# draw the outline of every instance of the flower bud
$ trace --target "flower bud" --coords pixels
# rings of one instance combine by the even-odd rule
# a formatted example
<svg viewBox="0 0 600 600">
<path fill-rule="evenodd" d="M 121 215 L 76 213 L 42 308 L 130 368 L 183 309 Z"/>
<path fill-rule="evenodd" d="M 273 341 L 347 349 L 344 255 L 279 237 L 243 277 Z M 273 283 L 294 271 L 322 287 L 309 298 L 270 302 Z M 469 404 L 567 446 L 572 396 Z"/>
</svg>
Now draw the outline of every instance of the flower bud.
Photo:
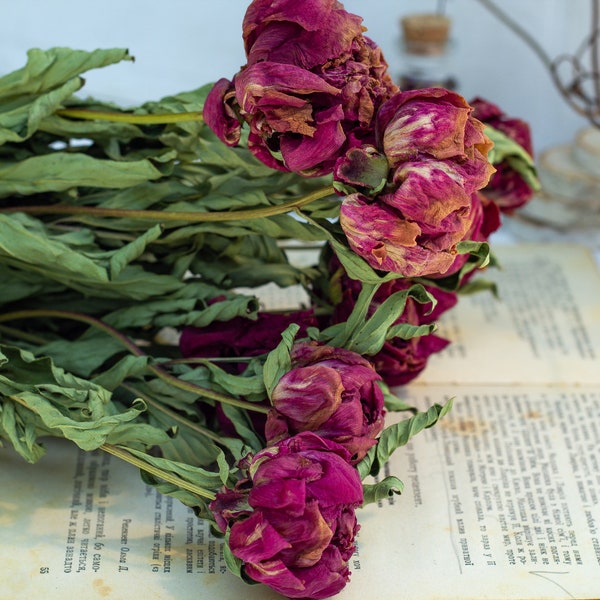
<svg viewBox="0 0 600 600">
<path fill-rule="evenodd" d="M 326 346 L 319 346 L 309 343 L 297 343 L 292 352 L 292 369 L 283 376 L 273 390 L 271 399 L 273 407 L 268 416 L 265 431 L 268 443 L 272 444 L 300 432 L 311 431 L 324 438 L 333 440 L 347 449 L 351 455 L 353 462 L 358 462 L 374 444 L 384 425 L 384 401 L 383 394 L 377 383 L 381 378 L 370 363 L 364 357 L 345 349 Z"/>
<path fill-rule="evenodd" d="M 457 256 L 457 243 L 469 239 L 478 231 L 478 218 L 481 214 L 481 201 L 478 190 L 485 186 L 494 170 L 486 157 L 492 144 L 483 131 L 483 125 L 471 116 L 472 109 L 460 95 L 446 90 L 433 88 L 396 94 L 382 106 L 377 118 L 377 144 L 387 159 L 390 169 L 386 186 L 374 198 L 358 193 L 351 194 L 343 200 L 340 213 L 340 222 L 351 248 L 377 270 L 396 272 L 406 277 L 441 277 L 453 273 L 465 261 Z"/>
</svg>

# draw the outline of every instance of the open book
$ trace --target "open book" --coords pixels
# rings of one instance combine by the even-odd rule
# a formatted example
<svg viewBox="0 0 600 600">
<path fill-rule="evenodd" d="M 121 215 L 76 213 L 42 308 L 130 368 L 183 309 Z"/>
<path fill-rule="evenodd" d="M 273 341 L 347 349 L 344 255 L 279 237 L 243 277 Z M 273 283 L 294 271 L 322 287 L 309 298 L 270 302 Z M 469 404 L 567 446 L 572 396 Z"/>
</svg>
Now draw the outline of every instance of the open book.
<svg viewBox="0 0 600 600">
<path fill-rule="evenodd" d="M 338 599 L 483 600 L 598 599 L 600 590 L 600 276 L 590 252 L 577 246 L 500 246 L 495 250 L 504 268 L 491 270 L 485 276 L 498 282 L 500 299 L 486 292 L 464 298 L 440 322 L 440 333 L 454 341 L 445 351 L 432 357 L 422 377 L 397 392 L 422 408 L 454 396 L 454 409 L 441 421 L 396 452 L 387 468 L 405 482 L 404 494 L 359 510 L 358 549 L 351 561 L 352 579 Z M 84 453 L 65 441 L 50 441 L 47 455 L 31 467 L 9 449 L 0 449 L 0 600 L 21 598 L 155 599 L 240 598 L 274 600 L 281 597 L 262 586 L 248 586 L 226 571 L 222 544 L 185 506 L 145 485 L 134 468 L 100 452 Z"/>
</svg>

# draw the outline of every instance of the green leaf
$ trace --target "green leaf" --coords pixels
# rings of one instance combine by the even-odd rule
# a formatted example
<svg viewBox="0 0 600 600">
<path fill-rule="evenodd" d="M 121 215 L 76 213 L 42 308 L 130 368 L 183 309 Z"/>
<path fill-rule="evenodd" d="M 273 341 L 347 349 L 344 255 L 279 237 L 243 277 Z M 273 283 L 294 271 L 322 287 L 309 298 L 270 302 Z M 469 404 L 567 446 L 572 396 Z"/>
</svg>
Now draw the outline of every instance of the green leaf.
<svg viewBox="0 0 600 600">
<path fill-rule="evenodd" d="M 59 282 L 66 286 L 89 295 L 99 297 L 128 297 L 135 299 L 160 296 L 180 288 L 182 284 L 177 278 L 148 271 L 138 264 L 124 265 L 125 261 L 136 257 L 144 245 L 157 235 L 158 230 L 153 228 L 130 246 L 111 251 L 87 246 L 89 239 L 84 231 L 69 235 L 56 235 L 39 220 L 21 213 L 0 214 L 0 263 L 15 270 L 24 270 L 37 275 L 42 280 Z M 117 276 L 111 278 L 111 260 L 115 257 L 112 267 Z"/>
<path fill-rule="evenodd" d="M 142 356 L 126 355 L 109 368 L 95 375 L 90 381 L 108 390 L 113 391 L 117 389 L 126 379 L 132 378 L 136 378 L 147 372 L 148 364 L 151 359 L 148 355 Z M 107 345 L 106 337 L 102 342 L 102 346 Z"/>
<path fill-rule="evenodd" d="M 115 280 L 131 262 L 140 257 L 150 243 L 158 239 L 161 235 L 162 231 L 162 227 L 157 224 L 131 242 L 123 246 L 110 255 L 109 266 L 110 279 Z"/>
<path fill-rule="evenodd" d="M 503 162 L 507 162 L 511 168 L 518 172 L 531 189 L 538 192 L 541 188 L 533 158 L 523 147 L 514 140 L 499 130 L 489 125 L 485 125 L 485 134 L 493 141 L 494 145 L 489 154 L 489 159 L 492 164 L 498 164 Z"/>
<path fill-rule="evenodd" d="M 50 192 L 59 192 L 81 187 L 93 187 L 115 189 L 127 188 L 145 182 L 159 179 L 169 173 L 171 166 L 168 162 L 175 158 L 175 154 L 157 154 L 153 160 L 147 159 L 132 161 L 116 161 L 95 158 L 83 153 L 54 152 L 49 154 L 34 156 L 12 164 L 5 161 L 0 162 L 0 198 L 16 195 L 29 195 Z"/>
<path fill-rule="evenodd" d="M 153 466 L 167 473 L 174 475 L 183 481 L 191 484 L 205 490 L 216 492 L 222 487 L 224 483 L 230 480 L 231 469 L 225 460 L 217 460 L 218 470 L 209 470 L 190 464 L 171 460 L 151 455 L 139 450 L 127 448 L 128 452 L 141 460 L 146 464 Z"/>
<path fill-rule="evenodd" d="M 107 66 L 125 60 L 133 60 L 126 49 L 101 49 L 91 52 L 61 47 L 57 47 L 45 51 L 36 48 L 30 49 L 27 53 L 28 60 L 25 66 L 0 78 L 0 100 L 26 94 L 39 94 L 41 90 L 51 89 L 86 71 Z"/>
<path fill-rule="evenodd" d="M 423 430 L 432 426 L 450 410 L 452 405 L 452 400 L 448 400 L 443 406 L 436 404 L 431 407 L 425 412 L 420 412 L 413 416 L 385 428 L 379 438 L 376 445 L 372 447 L 364 458 L 357 464 L 362 480 L 368 475 L 377 475 L 391 456 L 395 450 L 409 442 L 412 437 Z"/>
<path fill-rule="evenodd" d="M 253 397 L 262 400 L 265 395 L 265 388 L 262 373 L 251 375 L 246 374 L 238 375 L 227 372 L 209 360 L 198 360 L 195 364 L 201 365 L 209 373 L 208 380 L 213 384 L 211 387 L 217 386 L 223 391 L 235 396 L 243 396 L 252 401 Z M 194 383 L 193 374 L 199 370 L 195 369 L 186 376 L 186 380 Z M 204 376 L 201 381 L 205 382 L 207 378 Z"/>
<path fill-rule="evenodd" d="M 391 295 L 380 305 L 369 319 L 356 330 L 348 344 L 347 348 L 363 355 L 375 355 L 380 351 L 386 341 L 401 334 L 408 335 L 420 335 L 431 331 L 431 326 L 416 327 L 405 324 L 394 326 L 394 324 L 403 314 L 408 298 L 411 298 L 422 304 L 431 303 L 433 307 L 436 302 L 434 297 L 421 285 L 415 284 L 408 289 L 396 292 Z"/>
<path fill-rule="evenodd" d="M 36 358 L 30 353 L 10 346 L 0 345 L 0 386 L 1 420 L 0 436 L 5 437 L 26 460 L 33 462 L 41 455 L 41 447 L 35 441 L 40 435 L 49 435 L 69 439 L 85 450 L 93 450 L 105 443 L 117 443 L 126 442 L 131 445 L 155 445 L 168 439 L 164 432 L 139 421 L 139 416 L 146 410 L 143 404 L 137 403 L 126 409 L 122 410 L 112 402 L 109 391 L 93 383 L 76 377 L 55 366 L 48 357 Z"/>
<path fill-rule="evenodd" d="M 239 438 L 244 442 L 244 444 L 254 452 L 257 452 L 263 448 L 265 444 L 260 438 L 255 431 L 252 423 L 247 412 L 240 408 L 223 403 L 221 408 L 226 417 L 231 421 Z"/>
<path fill-rule="evenodd" d="M 347 246 L 336 240 L 332 240 L 331 242 L 336 254 L 349 277 L 364 282 L 362 283 L 377 284 L 382 283 L 401 277 L 396 273 L 384 273 L 380 274 L 373 269 L 365 260 L 355 253 Z"/>
<path fill-rule="evenodd" d="M 404 485 L 401 480 L 394 476 L 389 476 L 379 482 L 372 484 L 363 484 L 363 493 L 364 495 L 363 506 L 389 498 L 395 494 L 400 495 L 404 489 Z"/>
<path fill-rule="evenodd" d="M 409 411 L 415 414 L 419 412 L 414 406 L 408 404 L 397 395 L 392 393 L 388 385 L 382 381 L 378 381 L 377 383 L 382 390 L 384 395 L 384 403 L 386 410 L 392 412 Z"/>
<path fill-rule="evenodd" d="M 271 398 L 272 392 L 275 387 L 283 375 L 291 369 L 291 360 L 290 353 L 295 337 L 299 330 L 299 325 L 291 323 L 281 335 L 282 340 L 275 349 L 268 354 L 263 369 L 263 375 L 264 385 L 269 399 Z"/>
<path fill-rule="evenodd" d="M 242 578 L 242 569 L 244 562 L 238 557 L 234 556 L 230 548 L 229 543 L 230 529 L 228 528 L 225 538 L 225 543 L 223 547 L 223 554 L 225 562 L 230 572 L 238 577 Z"/>
<path fill-rule="evenodd" d="M 460 254 L 468 254 L 470 255 L 467 261 L 460 270 L 448 277 L 431 280 L 424 278 L 416 278 L 415 282 L 422 282 L 427 285 L 432 285 L 448 291 L 461 291 L 465 277 L 474 271 L 491 266 L 496 266 L 496 262 L 494 257 L 491 253 L 489 243 L 487 242 L 464 241 L 457 244 L 457 252 Z"/>
<path fill-rule="evenodd" d="M 361 328 L 365 323 L 370 306 L 374 296 L 379 286 L 377 284 L 363 283 L 357 299 L 350 315 L 345 323 L 337 324 L 323 331 L 322 336 L 329 345 L 337 347 L 346 347 L 354 337 L 357 330 Z"/>
<path fill-rule="evenodd" d="M 65 48 L 53 48 L 49 50 L 32 49 L 27 52 L 27 62 L 25 66 L 0 78 L 0 145 L 9 142 L 21 142 L 31 137 L 39 127 L 44 118 L 56 111 L 69 97 L 83 85 L 83 80 L 80 75 L 89 70 L 107 66 L 125 60 L 132 60 L 126 49 L 101 49 L 90 52 Z"/>
<path fill-rule="evenodd" d="M 197 280 L 186 279 L 174 292 L 163 294 L 155 298 L 141 301 L 122 303 L 125 305 L 106 314 L 103 320 L 117 329 L 124 329 L 138 327 L 181 327 L 187 325 L 198 327 L 205 327 L 216 321 L 228 321 L 236 317 L 254 318 L 258 310 L 258 300 L 253 296 L 228 292 Z"/>
<path fill-rule="evenodd" d="M 73 341 L 66 339 L 59 339 L 36 348 L 34 354 L 40 357 L 47 356 L 51 358 L 56 365 L 81 377 L 88 377 L 109 358 L 118 353 L 122 353 L 124 349 L 122 342 L 108 336 L 102 332 L 98 332 L 86 338 Z"/>
<path fill-rule="evenodd" d="M 64 288 L 60 283 L 50 280 L 38 274 L 20 270 L 1 263 L 0 258 L 0 281 L 2 281 L 2 292 L 0 295 L 0 305 L 7 304 L 32 296 L 41 296 L 47 293 L 52 294 L 60 291 Z"/>
<path fill-rule="evenodd" d="M 407 300 L 411 298 L 422 304 L 430 303 L 435 307 L 436 300 L 421 284 L 416 284 L 407 289 L 396 292 L 387 297 L 367 319 L 370 307 L 378 286 L 373 284 L 363 283 L 360 293 L 349 317 L 345 323 L 337 324 L 326 329 L 322 332 L 320 338 L 332 346 L 343 347 L 363 355 L 375 355 L 380 351 L 386 341 L 395 337 L 400 337 L 404 339 L 430 333 L 434 325 L 414 326 L 406 323 L 394 324 L 403 314 Z"/>
<path fill-rule="evenodd" d="M 57 88 L 42 94 L 36 97 L 14 100 L 7 105 L 0 104 L 0 145 L 10 142 L 21 142 L 31 137 L 40 126 L 41 122 L 59 108 L 69 97 L 83 86 L 83 79 L 75 78 L 66 82 Z"/>
</svg>

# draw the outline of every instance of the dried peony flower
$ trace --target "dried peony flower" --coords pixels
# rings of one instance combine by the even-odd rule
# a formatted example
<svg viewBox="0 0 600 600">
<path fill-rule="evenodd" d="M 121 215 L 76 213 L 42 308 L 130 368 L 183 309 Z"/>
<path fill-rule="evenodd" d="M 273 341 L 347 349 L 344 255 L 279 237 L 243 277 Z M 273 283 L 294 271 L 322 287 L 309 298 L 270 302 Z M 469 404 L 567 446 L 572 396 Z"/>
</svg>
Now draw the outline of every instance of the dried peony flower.
<svg viewBox="0 0 600 600">
<path fill-rule="evenodd" d="M 484 191 L 485 195 L 495 202 L 502 212 L 511 212 L 528 202 L 532 198 L 534 191 L 528 183 L 510 161 L 505 159 L 495 165 L 496 170 Z M 497 105 L 481 98 L 475 98 L 469 102 L 474 108 L 474 116 L 485 124 L 487 124 L 496 129 L 521 146 L 529 155 L 533 156 L 533 147 L 529 125 L 521 119 L 508 117 Z"/>
<path fill-rule="evenodd" d="M 338 0 L 315 0 L 299 3 L 295 0 L 255 0 L 248 8 L 243 25 L 243 34 L 247 63 L 231 80 L 220 80 L 209 93 L 204 108 L 204 120 L 226 144 L 236 145 L 240 137 L 240 123 L 247 122 L 250 129 L 248 144 L 251 151 L 268 166 L 309 176 L 325 175 L 331 172 L 337 158 L 350 148 L 374 141 L 374 118 L 381 104 L 398 90 L 387 72 L 387 64 L 378 46 L 363 34 L 362 19 L 346 11 Z"/>
<path fill-rule="evenodd" d="M 485 186 L 494 170 L 486 157 L 492 145 L 483 131 L 484 125 L 471 116 L 472 108 L 459 94 L 439 88 L 399 92 L 382 106 L 377 119 L 378 149 L 388 162 L 389 170 L 387 185 L 381 192 L 369 195 L 358 192 L 349 194 L 342 202 L 340 222 L 351 247 L 375 269 L 395 272 L 407 277 L 440 277 L 450 274 L 460 267 L 461 259 L 457 259 L 456 245 L 478 233 L 483 218 L 479 190 Z M 335 174 L 339 178 L 344 171 L 339 162 L 352 159 L 347 156 L 337 163 Z M 347 165 L 345 171 L 353 171 Z"/>
<path fill-rule="evenodd" d="M 337 594 L 346 584 L 350 576 L 348 562 L 355 549 L 354 541 L 358 528 L 355 510 L 363 501 L 362 485 L 357 470 L 350 465 L 348 452 L 336 443 L 307 432 L 286 439 L 257 453 L 249 462 L 247 479 L 240 481 L 235 490 L 224 489 L 210 505 L 217 522 L 224 531 L 230 526 L 229 544 L 232 554 L 243 561 L 246 576 L 290 598 L 326 598 Z"/>
<path fill-rule="evenodd" d="M 186 327 L 182 330 L 179 345 L 182 356 L 188 358 L 220 358 L 251 357 L 265 354 L 274 349 L 281 340 L 281 334 L 290 324 L 295 323 L 300 326 L 299 335 L 304 337 L 307 327 L 317 324 L 312 310 L 300 310 L 286 313 L 276 313 L 260 312 L 255 320 L 241 317 L 236 317 L 226 321 L 215 321 L 204 327 Z"/>
<path fill-rule="evenodd" d="M 311 431 L 324 438 L 335 441 L 347 449 L 354 463 L 358 462 L 376 442 L 376 437 L 384 427 L 384 395 L 376 382 L 382 379 L 368 360 L 356 353 L 345 349 L 300 342 L 292 348 L 292 369 L 283 376 L 273 390 L 271 400 L 273 407 L 267 418 L 265 433 L 268 443 L 272 444 L 300 432 Z"/>
</svg>

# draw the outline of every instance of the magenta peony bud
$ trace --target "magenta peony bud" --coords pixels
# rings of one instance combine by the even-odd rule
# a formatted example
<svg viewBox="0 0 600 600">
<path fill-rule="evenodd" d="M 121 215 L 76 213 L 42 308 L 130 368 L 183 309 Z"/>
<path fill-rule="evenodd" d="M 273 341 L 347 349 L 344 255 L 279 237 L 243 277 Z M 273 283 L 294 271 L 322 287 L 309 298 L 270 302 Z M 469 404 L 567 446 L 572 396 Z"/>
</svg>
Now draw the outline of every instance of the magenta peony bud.
<svg viewBox="0 0 600 600">
<path fill-rule="evenodd" d="M 495 166 L 496 170 L 489 183 L 483 191 L 485 195 L 495 202 L 502 212 L 508 213 L 525 204 L 532 198 L 534 191 L 517 170 L 508 161 L 504 160 Z M 533 147 L 529 125 L 521 119 L 508 117 L 497 105 L 480 98 L 475 98 L 470 102 L 474 109 L 474 117 L 498 130 L 517 143 L 528 153 L 533 157 Z"/>
<path fill-rule="evenodd" d="M 379 148 L 387 159 L 390 169 L 387 186 L 372 198 L 359 193 L 348 195 L 342 202 L 340 222 L 352 249 L 376 269 L 398 273 L 406 277 L 439 277 L 452 274 L 465 259 L 457 259 L 456 245 L 478 233 L 482 211 L 478 190 L 485 186 L 494 170 L 487 158 L 492 143 L 483 132 L 484 125 L 471 116 L 472 109 L 461 96 L 447 90 L 435 88 L 398 93 L 382 106 L 377 119 L 377 132 Z"/>
<path fill-rule="evenodd" d="M 292 369 L 283 376 L 273 390 L 271 399 L 273 407 L 268 416 L 265 431 L 267 442 L 272 444 L 300 432 L 311 431 L 324 438 L 332 440 L 345 447 L 351 455 L 353 464 L 358 462 L 374 444 L 384 425 L 384 401 L 383 394 L 377 383 L 381 378 L 368 361 L 357 353 L 344 349 L 299 342 L 292 350 Z"/>
<path fill-rule="evenodd" d="M 179 343 L 181 353 L 183 357 L 208 358 L 217 358 L 250 357 L 268 353 L 276 347 L 281 340 L 281 334 L 290 324 L 295 323 L 300 326 L 299 335 L 304 337 L 307 327 L 317 325 L 312 309 L 306 310 L 284 313 L 258 313 L 256 320 L 240 317 L 236 317 L 228 321 L 215 321 L 205 327 L 185 327 L 182 332 Z"/>
<path fill-rule="evenodd" d="M 243 25 L 243 34 L 247 63 L 234 77 L 231 83 L 221 80 L 207 98 L 204 109 L 205 121 L 226 144 L 235 145 L 240 139 L 240 123 L 247 122 L 250 128 L 248 147 L 262 161 L 270 167 L 311 176 L 325 175 L 331 172 L 338 157 L 350 148 L 374 141 L 374 118 L 381 104 L 398 90 L 387 72 L 387 65 L 378 46 L 363 35 L 362 18 L 347 12 L 337 0 L 311 0 L 299 3 L 295 0 L 254 0 L 248 8 Z"/>
<path fill-rule="evenodd" d="M 362 485 L 357 470 L 349 464 L 347 451 L 337 444 L 307 432 L 286 439 L 257 453 L 249 463 L 248 478 L 238 483 L 239 490 L 222 490 L 210 507 L 223 531 L 230 525 L 229 543 L 232 554 L 243 561 L 246 575 L 253 580 L 263 583 L 289 598 L 326 598 L 337 594 L 346 584 L 350 576 L 348 562 L 355 549 L 354 541 L 358 528 L 355 510 L 363 501 Z"/>
</svg>

